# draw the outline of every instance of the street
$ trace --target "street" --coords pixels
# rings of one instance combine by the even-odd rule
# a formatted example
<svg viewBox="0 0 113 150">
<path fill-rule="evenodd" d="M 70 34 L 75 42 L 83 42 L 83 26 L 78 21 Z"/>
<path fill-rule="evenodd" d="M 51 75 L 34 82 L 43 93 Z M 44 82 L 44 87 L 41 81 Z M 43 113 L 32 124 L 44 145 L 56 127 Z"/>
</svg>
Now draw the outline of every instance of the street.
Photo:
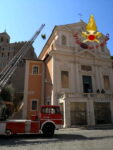
<svg viewBox="0 0 113 150">
<path fill-rule="evenodd" d="M 44 138 L 43 135 L 17 135 L 9 137 L 0 136 L 0 150 L 7 150 L 8 147 L 8 150 L 113 150 L 113 129 L 97 129 L 93 130 L 89 129 L 69 128 L 70 129 L 65 129 L 57 130 L 56 133 L 53 138 Z"/>
</svg>

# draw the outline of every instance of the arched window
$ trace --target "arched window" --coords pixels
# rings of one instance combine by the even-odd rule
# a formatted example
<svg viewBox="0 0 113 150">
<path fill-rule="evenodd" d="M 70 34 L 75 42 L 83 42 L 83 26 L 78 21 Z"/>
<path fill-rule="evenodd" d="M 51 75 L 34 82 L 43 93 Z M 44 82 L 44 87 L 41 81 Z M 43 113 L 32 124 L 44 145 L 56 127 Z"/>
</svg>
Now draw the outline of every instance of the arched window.
<svg viewBox="0 0 113 150">
<path fill-rule="evenodd" d="M 63 34 L 61 39 L 62 45 L 66 45 L 67 42 L 65 34 L 64 36 Z"/>
</svg>

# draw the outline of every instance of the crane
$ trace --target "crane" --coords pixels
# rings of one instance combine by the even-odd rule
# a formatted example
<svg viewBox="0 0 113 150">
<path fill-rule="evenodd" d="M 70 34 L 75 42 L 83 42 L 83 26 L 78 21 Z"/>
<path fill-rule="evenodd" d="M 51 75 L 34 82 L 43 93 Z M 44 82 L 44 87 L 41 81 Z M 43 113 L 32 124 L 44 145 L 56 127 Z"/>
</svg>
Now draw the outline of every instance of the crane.
<svg viewBox="0 0 113 150">
<path fill-rule="evenodd" d="M 44 28 L 45 24 L 42 24 L 39 29 L 35 32 L 31 39 L 22 46 L 22 47 L 16 54 L 9 62 L 4 68 L 1 72 L 0 75 L 0 90 L 2 90 L 2 89 L 6 84 L 15 71 L 17 67 L 17 66 L 22 59 L 28 51 L 32 44 L 33 44 L 37 37 L 40 33 L 43 28 Z"/>
</svg>

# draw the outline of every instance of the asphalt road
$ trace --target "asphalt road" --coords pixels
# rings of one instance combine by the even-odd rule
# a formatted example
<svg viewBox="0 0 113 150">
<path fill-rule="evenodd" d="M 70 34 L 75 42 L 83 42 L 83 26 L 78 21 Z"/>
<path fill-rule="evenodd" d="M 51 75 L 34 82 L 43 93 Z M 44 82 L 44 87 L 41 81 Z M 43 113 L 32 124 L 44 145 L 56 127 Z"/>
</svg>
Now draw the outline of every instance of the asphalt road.
<svg viewBox="0 0 113 150">
<path fill-rule="evenodd" d="M 45 138 L 41 135 L 17 135 L 9 137 L 0 136 L 0 150 L 41 150 L 113 150 L 113 129 L 102 129 L 90 130 L 75 128 L 70 128 L 68 129 L 63 129 L 56 131 L 56 133 L 53 138 Z"/>
</svg>

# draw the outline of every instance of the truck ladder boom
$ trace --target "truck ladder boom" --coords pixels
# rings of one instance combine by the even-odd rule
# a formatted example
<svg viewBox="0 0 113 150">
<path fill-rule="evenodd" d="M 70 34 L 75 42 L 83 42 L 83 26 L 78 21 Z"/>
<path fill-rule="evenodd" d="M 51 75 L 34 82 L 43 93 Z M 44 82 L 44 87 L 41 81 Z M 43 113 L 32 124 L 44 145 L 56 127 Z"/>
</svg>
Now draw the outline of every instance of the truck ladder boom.
<svg viewBox="0 0 113 150">
<path fill-rule="evenodd" d="M 28 51 L 32 44 L 33 44 L 37 37 L 38 36 L 45 25 L 46 24 L 42 24 L 38 31 L 36 31 L 32 38 L 22 46 L 22 47 L 10 61 L 1 72 L 0 75 L 0 87 L 3 88 L 10 78 L 16 69 L 18 64 L 22 59 Z"/>
</svg>

